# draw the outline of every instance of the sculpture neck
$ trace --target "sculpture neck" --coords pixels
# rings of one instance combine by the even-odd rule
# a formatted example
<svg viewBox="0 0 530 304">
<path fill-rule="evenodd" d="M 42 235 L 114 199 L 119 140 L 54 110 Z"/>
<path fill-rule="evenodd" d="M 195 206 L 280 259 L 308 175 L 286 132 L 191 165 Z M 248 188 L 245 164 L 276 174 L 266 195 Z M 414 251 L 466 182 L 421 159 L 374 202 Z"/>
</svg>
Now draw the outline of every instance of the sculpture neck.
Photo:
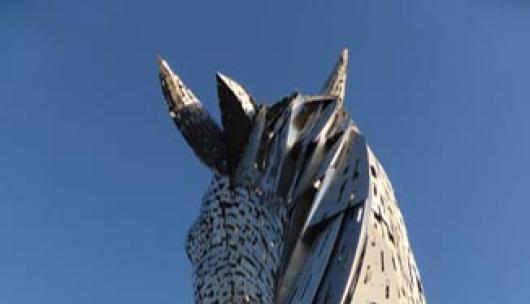
<svg viewBox="0 0 530 304">
<path fill-rule="evenodd" d="M 263 201 L 259 194 L 248 189 L 238 188 L 230 189 L 227 177 L 214 177 L 209 189 L 203 199 L 199 217 L 190 230 L 186 246 L 187 252 L 192 264 L 194 279 L 194 290 L 196 303 L 212 303 L 216 301 L 220 303 L 273 303 L 275 281 L 283 248 L 282 236 L 284 231 L 286 208 L 279 204 L 273 204 Z"/>
</svg>

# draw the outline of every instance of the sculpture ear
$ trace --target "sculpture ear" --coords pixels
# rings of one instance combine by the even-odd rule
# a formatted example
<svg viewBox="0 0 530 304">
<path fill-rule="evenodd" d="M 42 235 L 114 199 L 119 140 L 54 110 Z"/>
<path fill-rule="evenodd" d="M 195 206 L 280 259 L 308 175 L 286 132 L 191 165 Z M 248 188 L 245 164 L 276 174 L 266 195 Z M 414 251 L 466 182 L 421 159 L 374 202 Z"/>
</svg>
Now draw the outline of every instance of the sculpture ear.
<svg viewBox="0 0 530 304">
<path fill-rule="evenodd" d="M 342 105 L 344 100 L 346 85 L 347 74 L 348 56 L 348 49 L 343 49 L 335 66 L 333 70 L 329 76 L 321 92 L 322 95 L 331 95 L 337 97 L 340 105 Z"/>
<path fill-rule="evenodd" d="M 227 166 L 225 158 L 225 145 L 222 132 L 220 128 L 210 116 L 199 100 L 195 96 L 184 84 L 176 74 L 171 69 L 165 60 L 159 57 L 160 79 L 161 85 L 169 110 L 171 116 L 184 137 L 195 153 L 197 157 L 211 169 L 216 172 L 222 175 L 227 174 Z"/>
<path fill-rule="evenodd" d="M 224 136 L 226 144 L 226 156 L 229 174 L 232 176 L 236 173 L 241 157 L 246 147 L 249 135 L 253 127 L 253 122 L 257 109 L 252 97 L 241 85 L 221 73 L 216 74 L 219 103 L 221 111 L 221 118 L 224 131 Z"/>
</svg>

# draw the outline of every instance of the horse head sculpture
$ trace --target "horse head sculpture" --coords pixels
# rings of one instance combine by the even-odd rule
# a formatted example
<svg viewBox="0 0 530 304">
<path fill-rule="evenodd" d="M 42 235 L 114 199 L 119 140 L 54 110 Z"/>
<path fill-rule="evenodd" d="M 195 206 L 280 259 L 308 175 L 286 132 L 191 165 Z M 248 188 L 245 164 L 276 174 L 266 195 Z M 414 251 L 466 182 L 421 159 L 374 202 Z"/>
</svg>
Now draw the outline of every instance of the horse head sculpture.
<svg viewBox="0 0 530 304">
<path fill-rule="evenodd" d="M 398 303 L 425 303 L 423 289 L 400 212 L 386 174 L 344 108 L 348 51 L 343 50 L 336 66 L 318 95 L 291 94 L 272 105 L 258 105 L 253 97 L 238 83 L 222 74 L 216 74 L 222 127 L 214 121 L 200 102 L 163 59 L 159 59 L 161 85 L 172 119 L 197 156 L 214 174 L 202 201 L 199 216 L 189 231 L 185 248 L 193 267 L 195 303 Z"/>
</svg>

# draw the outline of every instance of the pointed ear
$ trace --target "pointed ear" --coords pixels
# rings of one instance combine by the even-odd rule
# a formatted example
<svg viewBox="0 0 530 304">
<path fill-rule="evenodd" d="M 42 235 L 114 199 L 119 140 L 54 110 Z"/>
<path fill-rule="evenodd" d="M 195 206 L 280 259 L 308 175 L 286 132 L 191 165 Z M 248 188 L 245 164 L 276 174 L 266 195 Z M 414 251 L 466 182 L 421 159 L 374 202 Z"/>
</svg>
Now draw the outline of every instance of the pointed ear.
<svg viewBox="0 0 530 304">
<path fill-rule="evenodd" d="M 347 74 L 348 56 L 348 49 L 344 48 L 339 57 L 338 61 L 333 70 L 329 76 L 321 92 L 322 95 L 332 95 L 338 97 L 338 100 L 341 106 L 344 100 L 346 85 Z"/>
<path fill-rule="evenodd" d="M 217 81 L 218 96 L 221 112 L 221 118 L 223 126 L 226 145 L 226 155 L 229 173 L 232 177 L 236 171 L 242 155 L 246 146 L 249 135 L 252 131 L 254 115 L 256 115 L 257 109 L 252 97 L 241 85 L 221 73 L 217 73 L 216 77 Z"/>
<path fill-rule="evenodd" d="M 176 74 L 171 69 L 165 60 L 159 57 L 160 79 L 161 85 L 169 110 L 170 115 L 181 132 L 183 136 L 195 153 L 197 157 L 211 169 L 218 173 L 223 175 L 227 173 L 227 169 L 225 157 L 225 145 L 222 132 L 220 128 L 210 116 L 201 103 L 195 96 L 190 89 L 188 89 Z"/>
</svg>

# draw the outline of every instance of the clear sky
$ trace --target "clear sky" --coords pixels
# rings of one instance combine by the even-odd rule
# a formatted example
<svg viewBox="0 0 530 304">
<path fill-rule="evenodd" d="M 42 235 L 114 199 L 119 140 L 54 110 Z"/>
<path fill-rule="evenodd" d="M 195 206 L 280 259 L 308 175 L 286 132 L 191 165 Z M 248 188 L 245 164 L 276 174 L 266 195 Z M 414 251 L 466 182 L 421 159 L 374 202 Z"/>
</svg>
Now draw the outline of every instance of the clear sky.
<svg viewBox="0 0 530 304">
<path fill-rule="evenodd" d="M 184 252 L 184 236 L 198 212 L 200 198 L 209 181 L 210 173 L 198 163 L 170 120 L 158 84 L 155 54 L 163 55 L 217 118 L 218 113 L 214 72 L 221 71 L 242 83 L 261 101 L 274 101 L 295 90 L 317 93 L 343 46 L 350 48 L 350 65 L 346 102 L 351 113 L 385 167 L 395 187 L 430 303 L 527 303 L 530 284 L 530 238 L 528 234 L 530 170 L 530 2 L 523 0 L 404 0 L 220 1 L 0 0 L 0 304 L 192 303 L 190 267 Z"/>
</svg>

